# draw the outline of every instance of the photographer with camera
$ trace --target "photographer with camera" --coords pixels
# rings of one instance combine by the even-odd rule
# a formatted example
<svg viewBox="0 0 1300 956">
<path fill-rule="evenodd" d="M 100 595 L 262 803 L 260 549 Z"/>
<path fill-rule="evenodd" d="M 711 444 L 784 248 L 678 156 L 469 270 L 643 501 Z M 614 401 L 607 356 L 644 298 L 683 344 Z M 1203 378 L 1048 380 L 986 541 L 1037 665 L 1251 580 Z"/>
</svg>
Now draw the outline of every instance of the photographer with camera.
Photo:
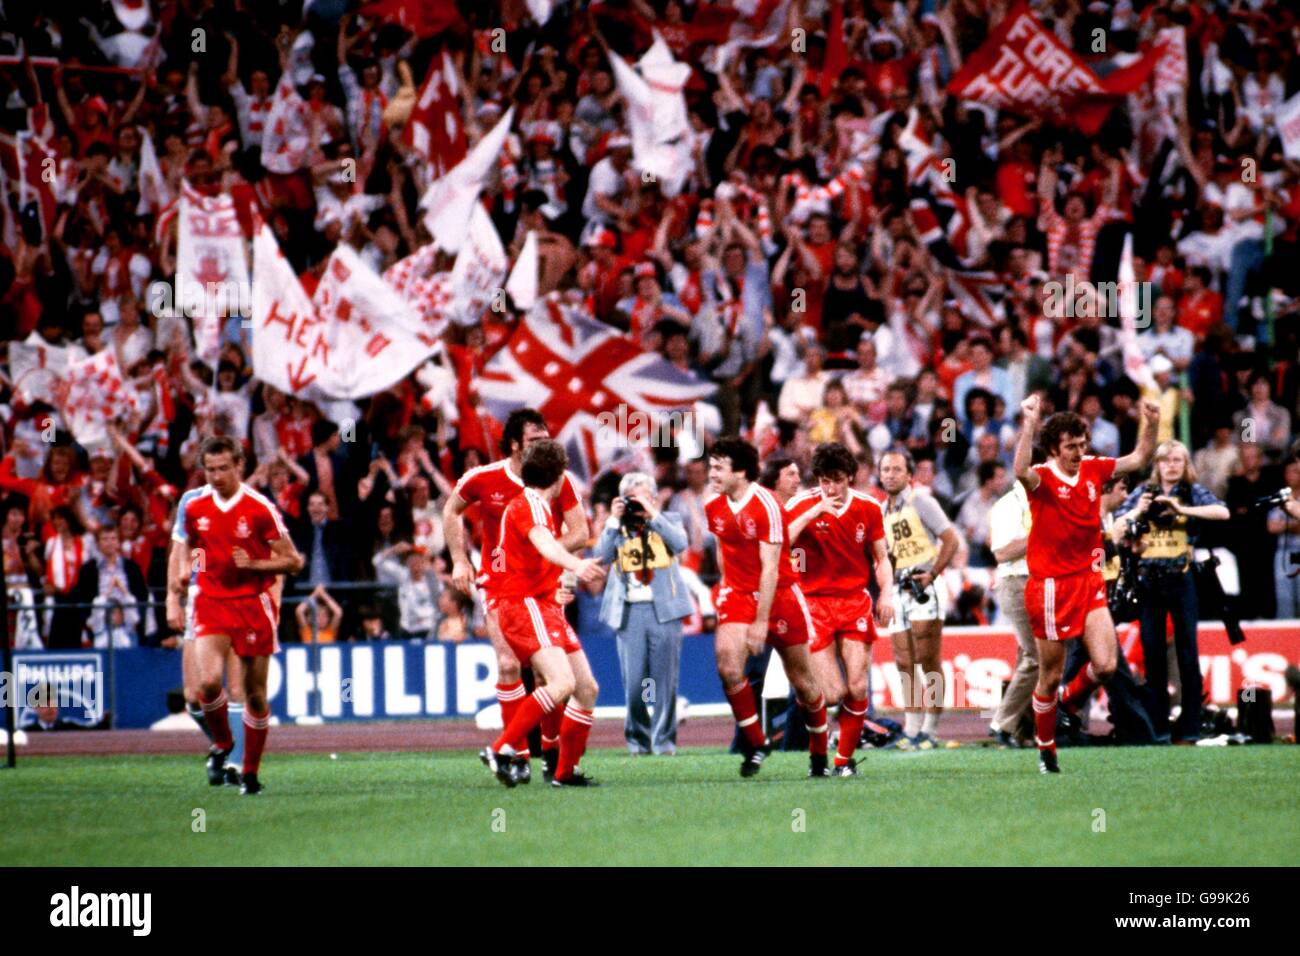
<svg viewBox="0 0 1300 956">
<path fill-rule="evenodd" d="M 1135 539 L 1138 556 L 1138 593 L 1141 604 L 1139 619 L 1153 724 L 1158 735 L 1170 734 L 1166 616 L 1172 617 L 1182 705 L 1180 716 L 1172 731 L 1173 740 L 1192 743 L 1199 739 L 1202 685 L 1197 643 L 1198 603 L 1193 552 L 1202 521 L 1226 521 L 1231 516 L 1225 504 L 1197 481 L 1187 448 L 1177 440 L 1166 440 L 1156 448 L 1150 481 L 1134 489 L 1118 512 L 1117 522 L 1127 537 Z"/>
<path fill-rule="evenodd" d="M 944 698 L 941 643 L 946 604 L 942 575 L 958 550 L 958 534 L 936 501 L 928 494 L 911 487 L 915 463 L 906 451 L 889 451 L 880 456 L 879 482 L 888 496 L 884 506 L 886 540 L 895 573 L 898 601 L 891 639 L 905 699 L 904 735 L 899 745 L 928 750 L 938 745 L 936 730 Z M 916 665 L 921 665 L 922 681 L 916 681 Z"/>
<path fill-rule="evenodd" d="M 1275 506 L 1268 514 L 1268 531 L 1279 537 L 1274 562 L 1274 582 L 1277 605 L 1276 616 L 1280 619 L 1292 619 L 1300 617 L 1300 450 L 1295 450 L 1284 463 L 1284 475 L 1285 487 L 1268 500 Z"/>
<path fill-rule="evenodd" d="M 624 476 L 593 555 L 603 564 L 612 564 L 602 599 L 599 618 L 616 632 L 619 659 L 626 699 L 625 738 L 631 754 L 673 754 L 676 749 L 677 714 L 676 709 L 683 622 L 693 611 L 691 596 L 679 569 L 679 557 L 690 544 L 680 516 L 660 510 L 655 481 L 650 475 L 634 471 Z M 654 717 L 652 722 L 648 704 L 654 704 Z"/>
</svg>

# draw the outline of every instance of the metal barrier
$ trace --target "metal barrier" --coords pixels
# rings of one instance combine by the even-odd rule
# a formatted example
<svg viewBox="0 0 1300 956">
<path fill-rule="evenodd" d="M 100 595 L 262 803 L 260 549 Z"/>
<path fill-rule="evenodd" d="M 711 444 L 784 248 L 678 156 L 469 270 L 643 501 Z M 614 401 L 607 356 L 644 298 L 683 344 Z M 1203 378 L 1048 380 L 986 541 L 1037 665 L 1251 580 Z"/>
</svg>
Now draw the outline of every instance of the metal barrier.
<svg viewBox="0 0 1300 956">
<path fill-rule="evenodd" d="M 40 615 L 58 610 L 94 612 L 132 609 L 141 613 L 142 621 L 132 635 L 138 645 L 144 644 L 139 639 L 140 633 L 149 631 L 142 616 L 165 609 L 165 600 L 155 599 L 141 601 L 49 602 L 53 596 L 38 589 L 26 588 L 35 594 L 31 603 L 9 603 L 10 587 L 0 588 L 0 674 L 10 675 L 14 672 L 12 650 L 60 650 L 48 646 L 48 635 L 41 635 Z M 285 627 L 283 611 L 305 604 L 309 607 L 310 640 L 297 642 L 310 646 L 311 672 L 314 678 L 320 674 L 319 635 L 313 584 L 293 584 L 286 587 L 281 599 L 281 630 Z M 19 615 L 30 611 L 37 619 L 37 629 L 43 645 L 39 648 L 11 648 L 9 621 L 10 612 Z M 17 703 L 11 691 L 0 701 L 6 732 L 6 765 L 14 766 Z M 117 714 L 116 645 L 111 630 L 105 651 L 109 715 Z M 396 587 L 376 582 L 354 581 L 329 583 L 326 588 L 331 592 L 370 592 L 376 594 L 396 593 Z M 319 720 L 319 689 L 309 695 L 310 717 Z M 83 649 L 86 621 L 81 621 L 78 647 L 65 650 Z M 151 594 L 160 597 L 165 595 L 165 588 L 150 588 Z M 16 681 L 9 681 L 10 687 L 16 687 Z"/>
</svg>

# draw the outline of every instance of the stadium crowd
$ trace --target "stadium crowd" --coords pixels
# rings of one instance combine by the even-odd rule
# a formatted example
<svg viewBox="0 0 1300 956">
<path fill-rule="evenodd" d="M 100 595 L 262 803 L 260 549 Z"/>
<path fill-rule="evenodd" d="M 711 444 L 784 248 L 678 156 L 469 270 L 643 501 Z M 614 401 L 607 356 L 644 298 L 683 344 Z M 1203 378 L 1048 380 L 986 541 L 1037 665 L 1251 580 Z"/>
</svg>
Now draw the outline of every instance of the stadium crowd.
<svg viewBox="0 0 1300 956">
<path fill-rule="evenodd" d="M 140 190 L 149 152 L 173 197 L 184 180 L 201 193 L 229 193 L 250 236 L 254 212 L 270 223 L 309 295 L 334 244 L 348 242 L 379 272 L 430 242 L 417 203 L 430 178 L 429 158 L 402 136 L 399 110 L 429 69 L 446 48 L 459 75 L 460 115 L 471 146 L 513 105 L 513 129 L 482 198 L 514 260 L 529 229 L 539 236 L 540 292 L 574 290 L 589 313 L 719 388 L 695 409 L 703 443 L 738 431 L 761 447 L 772 484 L 805 478 L 816 444 L 842 441 L 861 462 L 855 486 L 879 497 L 875 463 L 885 449 L 906 448 L 917 461 L 915 476 L 959 529 L 962 548 L 948 571 L 952 624 L 996 620 L 988 512 L 1010 485 L 1018 406 L 1029 393 L 1088 418 L 1096 452 L 1115 457 L 1135 447 L 1139 397 L 1161 402 L 1160 439 L 1181 438 L 1204 485 L 1227 503 L 1234 520 L 1207 528 L 1200 543 L 1235 555 L 1245 616 L 1297 615 L 1296 583 L 1273 570 L 1288 525 L 1251 504 L 1286 484 L 1300 493 L 1300 269 L 1300 164 L 1284 155 L 1277 113 L 1300 89 L 1300 24 L 1286 2 L 1032 2 L 1036 17 L 1089 64 L 1134 51 L 1162 28 L 1183 26 L 1190 81 L 1163 110 L 1137 93 L 1120 99 L 1097 134 L 947 96 L 945 87 L 1011 5 L 995 0 L 797 0 L 793 3 L 579 2 L 424 3 L 430 25 L 388 15 L 421 5 L 386 1 L 368 15 L 349 2 L 154 1 L 140 31 L 124 30 L 114 3 L 7 4 L 0 32 L 0 109 L 8 133 L 48 127 L 54 162 L 52 218 L 5 170 L 6 241 L 0 254 L 0 340 L 89 355 L 112 349 L 142 407 L 91 448 L 71 440 L 58 382 L 3 366 L 3 568 L 12 599 L 44 609 L 11 618 L 18 644 L 175 643 L 156 613 L 132 606 L 162 589 L 173 512 L 180 493 L 203 480 L 194 458 L 202 435 L 231 434 L 247 447 L 250 483 L 278 502 L 308 565 L 285 595 L 314 598 L 283 617 L 282 639 L 359 640 L 412 635 L 457 642 L 482 634 L 482 609 L 450 584 L 442 505 L 466 469 L 499 457 L 500 424 L 478 409 L 473 428 L 425 405 L 415 376 L 365 400 L 342 429 L 318 408 L 257 380 L 246 322 L 230 316 L 215 369 L 197 360 L 188 319 L 151 309 L 151 283 L 174 281 L 176 217 Z M 675 195 L 636 169 L 628 112 L 610 65 L 610 49 L 632 61 L 649 48 L 655 33 L 688 65 L 689 170 Z M 1128 235 L 1136 279 L 1151 284 L 1151 322 L 1136 338 L 1146 369 L 1135 370 L 1113 313 L 1051 314 L 1051 283 L 1115 280 Z M 668 447 L 647 453 L 662 506 L 681 516 L 690 545 L 681 563 L 707 584 L 717 577 L 702 506 L 708 462 Z M 924 139 L 946 163 L 960 225 L 945 232 L 963 259 L 958 269 L 913 213 L 907 137 Z M 303 83 L 305 146 L 269 154 L 265 122 L 281 72 L 312 37 Z M 474 377 L 508 337 L 518 310 L 446 331 L 472 407 Z M 727 47 L 728 28 L 757 9 L 788 17 L 807 42 Z M 621 476 L 610 471 L 586 489 L 594 545 Z M 709 627 L 707 594 L 691 627 Z M 530 17 L 536 7 L 554 6 L 544 27 Z M 1095 53 L 1095 30 L 1107 36 L 1110 54 Z"/>
</svg>

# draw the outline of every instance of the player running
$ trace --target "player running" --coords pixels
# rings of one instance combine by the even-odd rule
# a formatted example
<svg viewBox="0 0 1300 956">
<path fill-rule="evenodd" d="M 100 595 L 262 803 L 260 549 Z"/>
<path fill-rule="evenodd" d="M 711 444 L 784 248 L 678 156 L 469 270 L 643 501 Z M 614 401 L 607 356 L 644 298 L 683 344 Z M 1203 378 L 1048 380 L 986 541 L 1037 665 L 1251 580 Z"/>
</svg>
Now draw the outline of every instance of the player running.
<svg viewBox="0 0 1300 956">
<path fill-rule="evenodd" d="M 243 664 L 245 745 L 241 795 L 255 795 L 263 789 L 257 777 L 269 727 L 269 710 L 266 691 L 269 657 L 277 648 L 276 633 L 280 612 L 275 589 L 277 574 L 298 572 L 305 565 L 273 503 L 240 481 L 244 458 L 241 446 L 227 437 L 205 439 L 199 457 L 208 484 L 178 511 L 172 541 L 190 549 L 191 560 L 182 567 L 170 561 L 167 603 L 168 625 L 179 631 L 185 624 L 181 602 L 189 567 L 196 568 L 198 589 L 193 602 L 195 655 L 200 699 L 214 742 L 209 754 L 209 780 L 223 770 L 234 747 L 222 677 L 228 651 L 233 650 Z"/>
<path fill-rule="evenodd" d="M 561 571 L 572 571 L 580 581 L 597 582 L 605 574 L 596 560 L 579 558 L 561 546 L 552 506 L 566 482 L 567 455 L 557 442 L 544 439 L 529 444 L 519 471 L 526 488 L 504 508 L 494 560 L 493 593 L 500 632 L 515 659 L 531 667 L 544 683 L 522 699 L 499 738 L 479 754 L 483 761 L 507 788 L 519 782 L 514 742 L 525 739 L 547 713 L 562 713 L 557 766 L 551 784 L 556 787 L 584 787 L 597 785 L 578 770 L 591 727 L 598 686 L 577 637 L 567 623 L 559 598 Z"/>
<path fill-rule="evenodd" d="M 502 516 L 509 503 L 525 489 L 520 470 L 525 450 L 532 443 L 550 437 L 545 421 L 536 409 L 519 409 L 508 415 L 499 448 L 508 457 L 468 471 L 461 477 L 444 508 L 444 528 L 447 545 L 453 560 L 452 585 L 471 597 L 476 582 L 483 592 L 487 630 L 497 657 L 498 672 L 496 689 L 504 726 L 509 724 L 527 694 L 518 660 L 502 636 L 495 608 L 495 582 L 499 569 L 499 555 L 495 555 Z M 575 479 L 566 471 L 560 491 L 551 505 L 557 528 L 564 529 L 559 543 L 570 552 L 578 552 L 588 543 L 589 527 Z M 551 781 L 558 758 L 560 713 L 544 717 L 541 728 L 545 780 Z M 477 502 L 479 506 L 479 543 L 481 570 L 476 578 L 469 554 L 464 525 L 465 510 Z M 530 752 L 526 740 L 513 741 L 518 782 L 527 784 L 531 778 Z"/>
<path fill-rule="evenodd" d="M 1032 697 L 1041 773 L 1060 773 L 1055 744 L 1058 690 L 1065 662 L 1065 640 L 1081 637 L 1091 660 L 1088 671 L 1095 682 L 1104 685 L 1116 671 L 1118 648 L 1116 633 L 1107 603 L 1102 571 L 1105 559 L 1101 510 L 1103 487 L 1115 472 L 1133 472 L 1145 467 L 1153 454 L 1160 411 L 1156 403 L 1142 401 L 1142 419 L 1136 450 L 1118 459 L 1088 456 L 1089 428 L 1087 421 L 1075 412 L 1057 412 L 1042 425 L 1041 444 L 1048 457 L 1045 464 L 1031 465 L 1033 444 L 1041 417 L 1039 396 L 1033 395 L 1021 403 L 1022 423 L 1014 458 L 1014 472 L 1028 494 L 1031 518 L 1027 549 L 1028 579 L 1025 589 L 1025 606 L 1035 638 L 1040 662 L 1037 685 Z"/>
<path fill-rule="evenodd" d="M 868 588 L 873 563 L 880 596 L 874 615 L 882 626 L 889 626 L 894 615 L 893 574 L 885 542 L 882 510 L 877 502 L 849 486 L 857 470 L 857 459 L 840 443 L 820 444 L 812 457 L 812 470 L 819 487 L 795 495 L 785 506 L 793 557 L 815 628 L 811 649 L 812 669 L 829 706 L 839 705 L 839 739 L 832 775 L 846 777 L 856 775 L 855 753 L 869 706 L 868 679 L 872 644 L 878 636 L 873 621 L 873 603 Z"/>
<path fill-rule="evenodd" d="M 193 603 L 198 590 L 196 569 L 188 546 L 173 535 L 168 567 L 169 597 L 174 581 L 184 599 L 184 629 L 181 639 L 183 692 L 187 712 L 207 737 L 209 746 L 213 743 L 212 734 L 200 703 L 200 686 L 194 630 Z M 244 729 L 243 725 L 244 697 L 243 679 L 238 657 L 231 651 L 226 656 L 226 684 L 228 688 L 228 714 L 234 745 L 224 767 L 208 766 L 208 782 L 212 786 L 241 784 L 240 769 L 243 761 Z M 179 516 L 183 514 L 188 502 L 206 491 L 205 486 L 185 491 L 178 503 L 176 527 L 180 527 Z"/>
<path fill-rule="evenodd" d="M 708 526 L 717 539 L 722 578 L 717 596 L 718 624 L 715 641 L 717 665 L 723 688 L 743 737 L 744 758 L 739 771 L 745 777 L 756 775 L 772 748 L 760 723 L 754 693 L 744 674 L 747 657 L 761 653 L 765 641 L 779 654 L 804 716 L 810 739 L 810 777 L 830 776 L 827 760 L 828 727 L 825 701 L 812 668 L 808 645 L 816 631 L 790 559 L 785 515 L 772 492 L 758 485 L 758 456 L 755 448 L 737 437 L 720 438 L 709 454 L 710 493 L 702 503 Z"/>
</svg>

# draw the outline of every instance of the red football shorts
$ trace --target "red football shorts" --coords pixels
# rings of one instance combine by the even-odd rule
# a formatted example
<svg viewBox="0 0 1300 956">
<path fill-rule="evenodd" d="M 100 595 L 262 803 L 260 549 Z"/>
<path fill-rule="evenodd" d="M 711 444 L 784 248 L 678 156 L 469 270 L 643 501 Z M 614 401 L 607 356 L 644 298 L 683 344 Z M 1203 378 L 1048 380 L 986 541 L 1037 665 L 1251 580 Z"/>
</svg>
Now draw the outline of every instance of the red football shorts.
<svg viewBox="0 0 1300 956">
<path fill-rule="evenodd" d="M 840 595 L 808 596 L 807 601 L 815 629 L 815 635 L 810 650 L 815 653 L 832 645 L 837 636 L 871 645 L 878 637 L 873 617 L 873 603 L 869 593 L 864 592 L 858 594 Z"/>
<path fill-rule="evenodd" d="M 523 599 L 497 598 L 495 604 L 499 629 L 502 635 L 521 663 L 527 663 L 538 650 L 548 647 L 559 647 L 567 653 L 581 651 L 581 645 L 565 617 L 563 608 L 553 601 L 528 597 Z"/>
<path fill-rule="evenodd" d="M 1026 584 L 1024 599 L 1033 634 L 1038 639 L 1061 641 L 1082 637 L 1087 616 L 1095 609 L 1107 607 L 1105 584 L 1101 572 L 1089 570 L 1066 576 L 1040 579 L 1031 575 Z"/>
<path fill-rule="evenodd" d="M 777 647 L 788 647 L 808 643 L 814 638 L 815 628 L 807 603 L 797 584 L 776 589 L 769 615 L 769 629 L 766 642 Z M 757 599 L 754 593 L 741 592 L 722 585 L 718 590 L 716 602 L 719 624 L 734 623 L 748 625 L 757 617 Z"/>
<path fill-rule="evenodd" d="M 194 637 L 199 638 L 211 635 L 225 635 L 230 637 L 233 651 L 240 657 L 268 657 L 279 649 L 276 637 L 279 623 L 279 610 L 268 591 L 255 596 L 213 598 L 200 592 L 194 599 Z"/>
</svg>

